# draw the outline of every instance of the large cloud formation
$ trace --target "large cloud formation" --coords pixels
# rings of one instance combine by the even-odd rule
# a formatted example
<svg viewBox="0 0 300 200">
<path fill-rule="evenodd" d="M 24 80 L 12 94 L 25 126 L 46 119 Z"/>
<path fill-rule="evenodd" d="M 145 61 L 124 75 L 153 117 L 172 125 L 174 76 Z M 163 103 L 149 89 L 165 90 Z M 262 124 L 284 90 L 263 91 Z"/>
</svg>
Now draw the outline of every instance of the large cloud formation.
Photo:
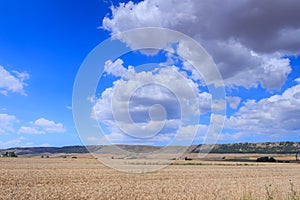
<svg viewBox="0 0 300 200">
<path fill-rule="evenodd" d="M 175 135 L 177 131 L 181 142 L 186 135 L 184 131 L 188 127 L 193 126 L 196 134 L 199 115 L 210 111 L 211 107 L 211 95 L 206 92 L 202 92 L 198 89 L 198 85 L 186 77 L 188 75 L 175 66 L 171 66 L 167 68 L 156 68 L 151 71 L 137 72 L 132 66 L 127 70 L 122 79 L 114 81 L 114 86 L 106 89 L 96 101 L 93 107 L 92 117 L 96 119 L 108 127 L 111 133 L 107 135 L 110 141 L 115 143 L 126 142 L 130 142 L 136 144 L 153 144 L 156 142 L 170 142 Z M 123 61 L 119 59 L 105 68 L 105 73 L 111 73 L 111 68 L 116 69 L 123 68 Z M 194 118 L 194 122 L 191 126 L 190 120 Z"/>
<path fill-rule="evenodd" d="M 279 0 L 244 0 L 240 1 L 228 0 L 221 1 L 217 0 L 206 1 L 190 0 L 183 1 L 177 0 L 145 0 L 138 3 L 129 2 L 116 5 L 111 7 L 112 13 L 103 19 L 102 27 L 131 47 L 137 47 L 142 42 L 146 43 L 153 42 L 161 44 L 165 35 L 159 37 L 147 32 L 142 36 L 143 40 L 136 40 L 136 35 L 123 37 L 118 36 L 118 33 L 135 28 L 152 27 L 163 27 L 179 31 L 191 37 L 200 43 L 212 57 L 218 68 L 229 92 L 233 88 L 237 88 L 238 92 L 241 86 L 247 89 L 261 87 L 265 89 L 268 97 L 262 99 L 236 95 L 227 98 L 228 104 L 234 111 L 228 115 L 225 125 L 225 133 L 220 139 L 225 140 L 238 140 L 253 135 L 287 138 L 283 136 L 298 134 L 300 128 L 299 101 L 300 95 L 299 79 L 296 79 L 293 83 L 289 82 L 289 88 L 282 91 L 282 86 L 286 83 L 288 75 L 293 71 L 290 62 L 290 56 L 300 55 L 300 12 L 300 1 L 296 0 L 283 1 Z M 199 91 L 199 106 L 204 113 L 210 111 L 211 104 L 209 94 Z M 196 70 L 187 62 L 183 62 L 183 69 L 191 72 L 188 78 L 192 79 L 194 83 L 198 81 L 203 82 Z M 184 42 L 178 41 L 177 52 L 188 53 L 192 52 Z M 191 125 L 182 128 L 182 130 L 194 130 L 197 126 Z M 103 95 L 94 108 L 100 108 L 100 101 L 105 99 Z M 144 54 L 152 54 L 145 50 Z M 174 59 L 169 55 L 170 60 Z"/>
<path fill-rule="evenodd" d="M 175 0 L 170 1 L 158 0 L 146 0 L 136 4 L 131 2 L 125 3 L 121 3 L 117 6 L 112 8 L 112 15 L 103 19 L 103 28 L 110 31 L 114 34 L 134 28 L 147 27 L 149 26 L 170 28 L 184 33 L 192 37 L 201 43 L 211 55 L 219 68 L 227 86 L 243 86 L 247 88 L 261 86 L 269 90 L 280 89 L 286 80 L 287 76 L 291 71 L 289 59 L 282 57 L 286 55 L 294 55 L 300 52 L 300 14 L 298 11 L 300 8 L 300 2 L 296 0 L 289 0 L 285 1 L 277 0 L 268 0 L 264 1 L 254 0 L 246 0 L 240 1 L 228 0 L 220 1 L 216 0 L 208 1 L 189 0 L 185 1 Z M 126 37 L 122 39 L 126 41 L 132 45 L 132 41 Z"/>
</svg>

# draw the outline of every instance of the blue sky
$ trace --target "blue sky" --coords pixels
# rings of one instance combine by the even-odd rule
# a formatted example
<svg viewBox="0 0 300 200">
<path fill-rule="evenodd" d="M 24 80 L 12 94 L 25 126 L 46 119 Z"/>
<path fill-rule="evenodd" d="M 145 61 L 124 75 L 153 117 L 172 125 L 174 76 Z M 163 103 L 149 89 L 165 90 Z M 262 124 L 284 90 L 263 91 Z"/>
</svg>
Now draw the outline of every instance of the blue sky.
<svg viewBox="0 0 300 200">
<path fill-rule="evenodd" d="M 104 3 L 97 1 L 89 1 L 89 4 L 82 1 L 75 1 L 71 3 L 67 1 L 0 1 L 0 7 L 2 8 L 0 20 L 1 27 L 0 36 L 0 62 L 2 67 L 9 72 L 16 71 L 28 73 L 29 77 L 24 83 L 24 90 L 26 96 L 16 92 L 10 92 L 6 95 L 0 95 L 0 101 L 1 113 L 15 116 L 18 122 L 13 124 L 14 131 L 10 132 L 5 131 L 1 136 L 0 141 L 4 144 L 19 138 L 24 138 L 20 145 L 32 145 L 46 144 L 58 146 L 73 144 L 80 144 L 80 141 L 75 130 L 71 111 L 65 107 L 72 105 L 72 90 L 77 71 L 86 56 L 96 45 L 109 36 L 109 32 L 96 28 L 101 25 L 101 20 L 109 10 L 109 4 Z M 35 135 L 31 134 L 25 135 L 16 133 L 21 125 L 27 126 L 32 122 L 43 117 L 48 120 L 63 124 L 66 130 L 62 133 Z"/>
<path fill-rule="evenodd" d="M 44 1 L 34 0 L 30 1 L 4 0 L 0 3 L 0 86 L 0 148 L 19 146 L 61 146 L 83 144 L 74 125 L 72 110 L 72 99 L 73 85 L 80 66 L 89 53 L 99 44 L 114 34 L 135 28 L 150 27 L 163 27 L 182 32 L 201 44 L 212 57 L 222 75 L 227 97 L 227 108 L 223 133 L 218 143 L 277 141 L 300 141 L 300 60 L 298 56 L 300 52 L 300 26 L 298 12 L 299 4 L 296 0 L 285 3 L 279 1 L 269 6 L 258 1 L 246 1 L 237 5 L 232 1 L 228 1 L 222 9 L 216 6 L 217 2 L 199 3 L 195 0 L 170 2 L 159 0 L 147 0 L 121 3 L 117 1 L 84 0 L 68 1 L 48 0 Z M 129 137 L 120 130 L 111 118 L 109 103 L 113 99 L 106 97 L 113 93 L 113 84 L 125 91 L 131 81 L 142 82 L 139 65 L 153 63 L 163 66 L 160 70 L 150 69 L 148 75 L 151 80 L 171 80 L 175 79 L 174 70 L 186 74 L 185 78 L 190 80 L 190 84 L 197 89 L 199 114 L 190 106 L 190 118 L 200 117 L 199 125 L 193 122 L 181 124 L 181 134 L 187 138 L 192 137 L 191 133 L 198 129 L 198 134 L 194 143 L 201 143 L 210 123 L 211 112 L 210 107 L 211 96 L 203 82 L 203 77 L 197 77 L 190 66 L 175 55 L 170 55 L 164 50 L 155 55 L 145 52 L 132 52 L 122 56 L 118 59 L 101 64 L 106 69 L 98 87 L 95 97 L 90 99 L 91 107 L 91 120 L 98 119 L 111 143 L 168 144 L 178 129 L 179 114 L 175 112 L 176 102 L 171 99 L 166 110 L 168 115 L 166 126 L 162 129 L 157 138 L 136 140 Z M 149 119 L 146 114 L 151 105 L 160 102 L 166 102 L 163 98 L 157 100 L 158 94 L 172 96 L 170 92 L 158 86 L 144 87 L 149 97 L 141 90 L 131 100 L 132 118 L 138 123 L 146 123 Z M 139 42 L 129 38 L 119 38 L 132 49 Z M 101 137 L 97 138 L 91 136 L 88 140 L 91 144 L 101 143 Z M 125 85 L 122 81 L 121 75 L 132 73 L 130 77 L 125 78 Z M 145 34 L 145 38 L 155 42 L 155 37 Z M 138 105 L 143 107 L 143 112 L 134 112 Z M 127 128 L 131 127 L 126 119 L 122 120 Z M 163 83 L 174 85 L 174 82 L 167 81 Z M 175 85 L 169 88 L 180 91 Z M 179 95 L 183 100 L 189 97 Z M 130 71 L 131 66 L 137 70 Z M 161 115 L 159 107 L 157 113 Z M 168 71 L 173 66 L 173 71 Z"/>
</svg>

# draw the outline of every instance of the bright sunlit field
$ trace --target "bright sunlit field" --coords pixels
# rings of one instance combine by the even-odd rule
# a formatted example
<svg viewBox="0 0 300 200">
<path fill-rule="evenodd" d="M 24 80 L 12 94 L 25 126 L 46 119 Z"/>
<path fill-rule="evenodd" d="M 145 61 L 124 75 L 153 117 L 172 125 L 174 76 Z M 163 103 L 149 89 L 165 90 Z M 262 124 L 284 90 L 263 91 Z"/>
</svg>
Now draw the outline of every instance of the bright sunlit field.
<svg viewBox="0 0 300 200">
<path fill-rule="evenodd" d="M 249 163 L 240 164 L 236 163 L 224 164 L 217 162 L 204 162 L 196 165 L 190 164 L 178 163 L 178 165 L 171 165 L 159 171 L 143 174 L 134 174 L 116 171 L 103 165 L 95 159 L 91 158 L 2 158 L 0 161 L 0 199 L 299 199 L 300 195 L 300 164 L 284 163 L 265 164 Z"/>
</svg>

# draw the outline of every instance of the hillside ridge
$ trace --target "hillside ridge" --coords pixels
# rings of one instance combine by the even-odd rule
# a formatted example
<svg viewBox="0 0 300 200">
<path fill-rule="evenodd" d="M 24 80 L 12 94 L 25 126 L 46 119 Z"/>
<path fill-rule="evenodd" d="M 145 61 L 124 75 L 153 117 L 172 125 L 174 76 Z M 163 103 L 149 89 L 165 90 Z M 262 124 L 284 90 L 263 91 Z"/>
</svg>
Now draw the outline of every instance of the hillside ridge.
<svg viewBox="0 0 300 200">
<path fill-rule="evenodd" d="M 244 143 L 222 144 L 215 144 L 209 152 L 212 153 L 252 153 L 273 154 L 277 154 L 300 153 L 300 142 L 271 142 L 253 143 L 249 143 Z M 110 146 L 94 145 L 84 147 L 86 146 L 74 145 L 76 146 L 52 147 L 20 147 L 4 149 L 1 149 L 0 152 L 2 154 L 6 152 L 15 152 L 19 155 L 29 155 L 52 154 L 59 154 L 57 153 L 68 154 L 75 153 L 79 154 L 92 152 L 96 152 Z M 137 145 L 115 145 L 122 149 L 137 153 L 152 152 L 160 149 L 161 147 L 157 146 Z M 198 145 L 192 145 L 188 147 L 186 153 L 197 153 L 204 152 L 208 147 L 201 144 Z M 175 149 L 180 147 L 168 147 L 166 148 Z"/>
</svg>

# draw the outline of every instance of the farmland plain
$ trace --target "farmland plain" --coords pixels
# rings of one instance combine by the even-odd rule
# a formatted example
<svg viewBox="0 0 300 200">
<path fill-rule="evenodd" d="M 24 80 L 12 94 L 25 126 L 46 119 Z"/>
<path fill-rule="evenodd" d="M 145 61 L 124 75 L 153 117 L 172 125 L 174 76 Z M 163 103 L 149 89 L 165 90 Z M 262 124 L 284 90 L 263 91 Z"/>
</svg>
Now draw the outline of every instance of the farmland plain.
<svg viewBox="0 0 300 200">
<path fill-rule="evenodd" d="M 65 158 L 34 158 L 0 158 L 0 199 L 273 199 L 299 199 L 300 189 L 300 164 L 292 163 L 241 163 L 229 162 L 231 163 L 202 161 L 195 162 L 181 161 L 154 172 L 141 174 L 136 174 L 117 171 L 102 164 L 96 159 L 91 157 Z M 129 163 L 128 167 L 135 164 Z"/>
</svg>

